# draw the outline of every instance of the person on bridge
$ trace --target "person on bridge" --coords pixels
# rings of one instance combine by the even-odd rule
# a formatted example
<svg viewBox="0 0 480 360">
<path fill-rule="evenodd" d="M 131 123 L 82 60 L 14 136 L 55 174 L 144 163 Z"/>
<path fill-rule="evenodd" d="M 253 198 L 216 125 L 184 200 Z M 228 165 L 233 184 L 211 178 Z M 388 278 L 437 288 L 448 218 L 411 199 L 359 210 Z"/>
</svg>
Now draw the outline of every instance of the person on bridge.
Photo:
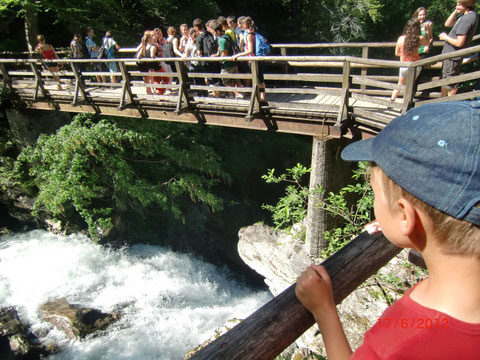
<svg viewBox="0 0 480 360">
<path fill-rule="evenodd" d="M 478 16 L 475 10 L 475 0 L 458 0 L 455 10 L 451 13 L 445 23 L 445 27 L 453 27 L 448 35 L 443 31 L 439 36 L 440 40 L 444 40 L 445 44 L 442 51 L 442 54 L 453 52 L 470 46 L 471 41 L 476 31 L 478 23 Z M 455 76 L 459 74 L 463 58 L 461 56 L 443 60 L 442 77 L 445 78 Z M 442 96 L 452 96 L 456 94 L 458 89 L 458 84 L 450 84 L 446 87 L 442 87 Z"/>
<path fill-rule="evenodd" d="M 155 45 L 154 36 L 152 32 L 148 31 L 142 39 L 141 46 L 136 58 L 140 59 L 152 59 L 157 57 L 157 46 Z M 157 62 L 146 62 L 141 66 L 142 72 L 147 71 L 150 73 L 154 73 L 160 71 L 160 64 Z M 148 85 L 154 83 L 160 83 L 152 76 L 145 76 L 144 79 L 145 84 L 147 84 L 146 91 L 147 94 L 153 94 L 154 90 Z M 166 89 L 162 89 L 163 91 Z"/>
<path fill-rule="evenodd" d="M 92 27 L 88 27 L 87 30 L 87 35 L 85 39 L 85 44 L 86 46 L 91 59 L 97 59 L 98 52 L 98 48 L 94 40 L 93 41 L 94 34 L 94 30 Z M 102 71 L 102 63 L 98 62 L 93 62 L 92 65 L 95 71 L 100 72 Z M 106 82 L 105 76 L 103 74 L 102 76 L 96 75 L 96 78 L 97 82 Z"/>
<path fill-rule="evenodd" d="M 187 43 L 189 39 L 189 33 L 190 33 L 187 23 L 186 25 L 185 23 L 180 25 L 180 32 L 181 36 L 179 42 L 179 50 L 182 55 L 180 56 L 183 56 L 185 52 L 185 48 Z"/>
<path fill-rule="evenodd" d="M 45 35 L 37 35 L 37 39 L 39 43 L 34 50 L 42 55 L 44 59 L 50 60 L 59 59 L 59 58 L 53 46 L 46 43 Z M 48 62 L 46 66 L 49 72 L 52 73 L 54 79 L 57 83 L 57 89 L 62 90 L 60 79 L 58 75 L 59 71 L 59 67 L 58 63 L 54 62 Z"/>
<path fill-rule="evenodd" d="M 419 7 L 414 13 L 413 18 L 417 18 L 420 22 L 421 31 L 421 35 L 425 37 L 428 43 L 427 45 L 420 45 L 418 52 L 420 56 L 420 60 L 426 58 L 429 54 L 430 46 L 433 40 L 433 34 L 432 27 L 433 25 L 431 21 L 427 20 L 426 13 L 426 9 L 423 7 Z"/>
<path fill-rule="evenodd" d="M 114 52 L 116 48 L 117 52 L 120 48 L 120 47 L 116 42 L 113 37 L 113 33 L 110 31 L 106 31 L 105 37 L 103 38 L 102 42 L 104 47 L 107 54 L 107 59 L 111 59 L 115 58 Z M 118 71 L 116 62 L 110 62 L 106 64 L 108 68 L 110 73 L 114 73 Z M 116 83 L 116 79 L 115 75 L 112 74 L 110 75 L 111 83 Z"/>
<path fill-rule="evenodd" d="M 217 38 L 219 51 L 214 56 L 226 57 L 230 57 L 234 55 L 235 44 L 231 37 L 224 32 L 223 28 L 223 24 L 216 20 L 211 22 L 211 26 Z M 221 64 L 221 74 L 238 74 L 238 68 L 236 63 L 231 61 L 227 61 L 223 60 Z M 230 86 L 241 87 L 241 82 L 237 79 L 222 79 L 224 86 Z M 243 99 L 243 96 L 240 92 L 236 91 L 234 92 L 236 99 Z"/>
<path fill-rule="evenodd" d="M 412 62 L 420 60 L 420 56 L 418 51 L 421 44 L 426 45 L 428 44 L 428 39 L 421 35 L 420 21 L 416 18 L 411 18 L 406 24 L 403 31 L 403 34 L 398 38 L 395 50 L 395 55 L 400 57 L 400 61 L 405 62 Z M 406 78 L 409 68 L 407 67 L 401 67 L 399 70 L 399 76 L 398 85 L 406 85 Z M 400 92 L 399 88 L 392 91 L 391 101 L 395 101 Z M 416 78 L 419 74 L 419 69 L 414 69 L 416 72 Z"/>
<path fill-rule="evenodd" d="M 193 21 L 193 27 L 197 33 L 196 42 L 196 53 L 198 57 L 206 56 L 206 47 L 203 45 L 211 42 L 210 39 L 206 39 L 210 36 L 214 37 L 207 32 L 205 28 L 201 19 L 198 18 Z M 195 72 L 200 72 L 198 73 L 207 72 L 212 72 L 208 62 L 200 61 L 195 68 Z M 208 79 L 204 78 L 194 77 L 194 83 L 201 86 L 208 85 Z M 201 96 L 208 96 L 208 90 L 198 90 L 198 94 Z"/>
<path fill-rule="evenodd" d="M 416 249 L 421 253 L 428 269 L 428 278 L 418 283 L 404 294 L 402 298 L 389 307 L 365 335 L 363 343 L 353 354 L 343 330 L 334 301 L 331 281 L 324 267 L 312 265 L 299 278 L 296 287 L 297 297 L 314 316 L 324 341 L 328 359 L 480 359 L 480 225 L 480 107 L 477 101 L 459 101 L 428 104 L 414 108 L 389 123 L 376 137 L 352 143 L 340 154 L 345 161 L 372 161 L 370 182 L 374 193 L 374 213 L 385 237 L 401 248 Z"/>
<path fill-rule="evenodd" d="M 255 47 L 256 43 L 255 36 L 255 25 L 253 21 L 250 17 L 246 17 L 244 21 L 245 31 L 245 51 L 237 54 L 232 57 L 235 62 L 240 56 L 255 56 Z M 263 66 L 262 62 L 257 62 L 258 68 L 258 73 L 259 93 L 260 101 L 266 101 L 265 92 L 265 86 Z"/>
</svg>

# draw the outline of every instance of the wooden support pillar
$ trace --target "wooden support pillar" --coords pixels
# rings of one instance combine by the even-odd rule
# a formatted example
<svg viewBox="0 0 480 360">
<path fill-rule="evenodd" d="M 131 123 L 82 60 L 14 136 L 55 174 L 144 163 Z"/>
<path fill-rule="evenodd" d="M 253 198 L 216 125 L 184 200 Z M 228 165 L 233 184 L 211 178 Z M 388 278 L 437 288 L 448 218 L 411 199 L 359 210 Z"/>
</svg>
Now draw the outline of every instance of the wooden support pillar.
<svg viewBox="0 0 480 360">
<path fill-rule="evenodd" d="M 306 248 L 309 255 L 313 258 L 318 258 L 321 254 L 321 249 L 325 247 L 325 244 L 323 238 L 323 234 L 327 228 L 325 212 L 314 205 L 324 199 L 323 194 L 317 193 L 314 191 L 321 187 L 326 190 L 327 181 L 326 160 L 326 150 L 328 140 L 314 137 L 312 147 L 312 154 L 310 180 L 309 188 L 310 194 L 308 200 L 308 206 L 306 224 Z"/>
<path fill-rule="evenodd" d="M 327 246 L 323 237 L 323 233 L 332 227 L 332 217 L 328 215 L 325 211 L 316 206 L 325 196 L 314 191 L 320 186 L 325 190 L 325 193 L 336 192 L 351 182 L 351 171 L 354 163 L 346 162 L 340 159 L 340 154 L 344 147 L 348 145 L 351 141 L 350 139 L 324 138 L 313 138 L 311 168 L 309 189 L 310 193 L 308 201 L 308 206 L 306 224 L 306 249 L 311 258 L 319 258 L 323 249 Z"/>
</svg>

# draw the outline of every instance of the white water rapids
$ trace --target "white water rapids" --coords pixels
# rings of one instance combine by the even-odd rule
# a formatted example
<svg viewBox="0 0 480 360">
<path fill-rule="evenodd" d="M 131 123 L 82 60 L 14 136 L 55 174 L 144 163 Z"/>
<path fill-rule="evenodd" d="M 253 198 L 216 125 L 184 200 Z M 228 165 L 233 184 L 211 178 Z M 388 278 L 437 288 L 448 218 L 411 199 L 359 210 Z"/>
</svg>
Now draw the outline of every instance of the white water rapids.
<svg viewBox="0 0 480 360">
<path fill-rule="evenodd" d="M 251 290 L 245 285 L 233 279 L 227 271 L 188 255 L 179 254 L 162 247 L 138 245 L 122 250 L 111 250 L 96 244 L 83 235 L 59 236 L 38 230 L 31 232 L 0 237 L 0 306 L 13 306 L 17 309 L 22 320 L 30 324 L 36 333 L 42 333 L 42 340 L 62 343 L 62 352 L 49 357 L 56 360 L 145 359 L 182 359 L 187 351 L 201 343 L 213 334 L 213 330 L 232 318 L 245 318 L 271 298 L 268 292 Z M 120 320 L 98 336 L 79 341 L 67 340 L 61 332 L 39 318 L 39 308 L 45 301 L 66 297 L 69 302 L 110 312 L 120 307 L 122 316 Z"/>
</svg>

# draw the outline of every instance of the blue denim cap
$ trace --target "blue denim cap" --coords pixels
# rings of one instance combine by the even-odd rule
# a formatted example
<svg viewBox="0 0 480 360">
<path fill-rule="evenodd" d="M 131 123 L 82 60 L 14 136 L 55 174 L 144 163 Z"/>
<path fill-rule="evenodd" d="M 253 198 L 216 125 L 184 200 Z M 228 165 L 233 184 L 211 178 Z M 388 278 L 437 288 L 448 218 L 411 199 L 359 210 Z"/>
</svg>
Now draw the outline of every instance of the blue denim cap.
<svg viewBox="0 0 480 360">
<path fill-rule="evenodd" d="M 457 101 L 422 105 L 412 109 L 392 121 L 375 137 L 350 144 L 342 151 L 341 158 L 350 161 L 373 161 L 396 183 L 411 194 L 431 206 L 455 218 L 464 220 L 480 226 L 480 209 L 476 204 L 480 202 L 480 101 Z"/>
</svg>

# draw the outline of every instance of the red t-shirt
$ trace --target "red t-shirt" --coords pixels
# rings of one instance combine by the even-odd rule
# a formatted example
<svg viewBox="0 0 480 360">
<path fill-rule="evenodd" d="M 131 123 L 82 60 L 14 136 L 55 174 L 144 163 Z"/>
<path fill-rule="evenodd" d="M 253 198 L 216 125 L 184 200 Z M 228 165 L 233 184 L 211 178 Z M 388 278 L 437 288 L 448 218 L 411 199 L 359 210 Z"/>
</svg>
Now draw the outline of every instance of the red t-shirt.
<svg viewBox="0 0 480 360">
<path fill-rule="evenodd" d="M 363 343 L 350 358 L 355 360 L 364 359 L 372 360 L 377 359 L 449 359 L 476 360 L 480 359 L 480 324 L 473 324 L 458 320 L 442 312 L 422 306 L 409 297 L 413 287 L 399 300 L 387 309 L 375 324 L 365 335 Z"/>
</svg>

